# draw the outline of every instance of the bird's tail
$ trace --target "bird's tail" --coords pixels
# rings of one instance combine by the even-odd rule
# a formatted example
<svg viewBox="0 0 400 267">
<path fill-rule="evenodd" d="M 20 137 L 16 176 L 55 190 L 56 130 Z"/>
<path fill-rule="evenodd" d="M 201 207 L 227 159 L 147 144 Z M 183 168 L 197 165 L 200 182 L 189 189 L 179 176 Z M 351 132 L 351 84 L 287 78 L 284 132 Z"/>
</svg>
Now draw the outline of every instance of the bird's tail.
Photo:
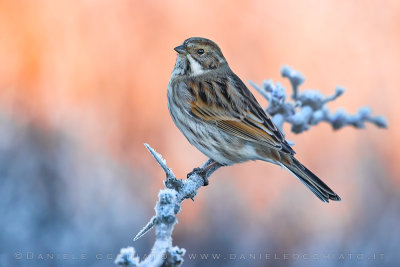
<svg viewBox="0 0 400 267">
<path fill-rule="evenodd" d="M 293 157 L 291 157 L 291 163 L 284 163 L 284 166 L 290 170 L 294 175 L 314 193 L 318 198 L 324 202 L 329 202 L 329 200 L 338 201 L 342 199 L 321 180 L 314 174 L 297 160 Z"/>
</svg>

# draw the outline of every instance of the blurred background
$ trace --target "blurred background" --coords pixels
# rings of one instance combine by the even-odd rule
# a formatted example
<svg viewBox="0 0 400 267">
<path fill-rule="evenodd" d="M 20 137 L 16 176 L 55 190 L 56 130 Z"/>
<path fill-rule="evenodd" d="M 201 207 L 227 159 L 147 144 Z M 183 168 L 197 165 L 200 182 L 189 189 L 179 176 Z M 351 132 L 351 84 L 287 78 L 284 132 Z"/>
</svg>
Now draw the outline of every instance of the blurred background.
<svg viewBox="0 0 400 267">
<path fill-rule="evenodd" d="M 185 201 L 174 232 L 174 244 L 187 249 L 185 266 L 399 266 L 400 229 L 398 225 L 400 218 L 400 126 L 398 100 L 400 96 L 400 1 L 237 1 L 219 0 L 185 1 L 87 0 L 78 2 L 63 0 L 42 0 L 36 1 L 2 0 L 0 6 L 0 266 L 111 266 L 121 247 L 133 245 L 141 257 L 148 254 L 154 240 L 154 230 L 135 243 L 132 239 L 154 213 L 154 205 L 165 175 L 142 144 L 147 142 L 167 159 L 169 166 L 183 179 L 189 171 L 205 162 L 206 157 L 190 145 L 174 125 L 168 113 L 166 97 L 167 84 L 176 59 L 173 48 L 192 36 L 208 37 L 219 44 L 232 69 L 246 82 L 251 80 L 257 83 L 270 78 L 290 85 L 280 77 L 280 65 L 288 64 L 301 71 L 307 79 L 302 88 L 320 89 L 324 94 L 332 94 L 336 85 L 345 86 L 347 92 L 329 106 L 334 110 L 341 107 L 354 114 L 360 106 L 369 105 L 375 114 L 387 116 L 389 128 L 382 131 L 369 123 L 364 131 L 348 127 L 336 132 L 324 123 L 299 136 L 286 130 L 287 138 L 294 141 L 298 158 L 341 196 L 343 202 L 324 204 L 286 171 L 270 164 L 253 162 L 220 169 L 211 177 L 209 186 L 200 190 L 195 202 Z M 268 103 L 251 89 L 263 106 Z"/>
</svg>

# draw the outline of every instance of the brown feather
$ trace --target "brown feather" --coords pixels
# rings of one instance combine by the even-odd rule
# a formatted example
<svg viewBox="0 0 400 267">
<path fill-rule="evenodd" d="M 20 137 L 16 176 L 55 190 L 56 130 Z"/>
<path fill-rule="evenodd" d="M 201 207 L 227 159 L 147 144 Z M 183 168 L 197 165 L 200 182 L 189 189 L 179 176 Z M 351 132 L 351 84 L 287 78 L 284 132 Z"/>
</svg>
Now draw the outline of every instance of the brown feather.
<svg viewBox="0 0 400 267">
<path fill-rule="evenodd" d="M 259 105 L 254 97 L 243 83 L 234 82 L 235 86 L 230 85 L 227 81 L 216 82 L 204 80 L 203 76 L 198 82 L 191 81 L 186 84 L 195 92 L 195 99 L 190 102 L 191 108 L 191 114 L 201 120 L 214 125 L 227 133 L 247 141 L 256 143 L 277 149 L 290 154 L 294 154 L 294 152 L 286 142 L 282 134 L 273 123 L 271 119 Z M 241 107 L 239 110 L 237 106 Z"/>
</svg>

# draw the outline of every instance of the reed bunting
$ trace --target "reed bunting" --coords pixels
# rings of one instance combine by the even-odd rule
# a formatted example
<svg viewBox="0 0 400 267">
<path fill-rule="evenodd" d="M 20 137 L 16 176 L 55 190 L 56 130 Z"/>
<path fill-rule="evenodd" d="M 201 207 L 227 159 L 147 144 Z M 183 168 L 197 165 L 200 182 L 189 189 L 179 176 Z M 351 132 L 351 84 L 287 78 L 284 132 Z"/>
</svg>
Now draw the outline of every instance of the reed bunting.
<svg viewBox="0 0 400 267">
<path fill-rule="evenodd" d="M 238 76 L 233 73 L 217 44 L 210 40 L 203 38 L 195 37 L 185 40 L 183 44 L 174 48 L 178 55 L 169 83 L 167 92 L 169 112 L 175 124 L 188 140 L 193 145 L 213 161 L 203 169 L 195 169 L 194 171 L 203 172 L 217 165 L 225 166 L 252 160 L 261 160 L 285 167 L 310 189 L 318 198 L 325 202 L 330 200 L 339 201 L 340 197 L 294 157 L 295 152 L 287 142 L 282 133 L 274 124 L 270 117 L 261 107 L 255 98 Z M 209 183 L 206 179 L 205 185 Z"/>
</svg>

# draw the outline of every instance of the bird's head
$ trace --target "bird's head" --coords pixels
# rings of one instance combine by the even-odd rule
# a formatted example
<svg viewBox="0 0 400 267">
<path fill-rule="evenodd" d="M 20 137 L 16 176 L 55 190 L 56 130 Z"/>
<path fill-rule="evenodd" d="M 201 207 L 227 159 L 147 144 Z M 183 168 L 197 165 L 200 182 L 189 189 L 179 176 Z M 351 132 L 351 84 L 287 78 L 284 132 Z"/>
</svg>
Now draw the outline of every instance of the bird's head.
<svg viewBox="0 0 400 267">
<path fill-rule="evenodd" d="M 175 51 L 178 52 L 178 61 L 184 60 L 186 64 L 185 74 L 190 74 L 188 75 L 195 76 L 200 75 L 208 71 L 227 65 L 227 62 L 222 53 L 220 49 L 216 43 L 208 39 L 199 37 L 193 37 L 185 40 L 183 44 L 174 48 Z"/>
</svg>

